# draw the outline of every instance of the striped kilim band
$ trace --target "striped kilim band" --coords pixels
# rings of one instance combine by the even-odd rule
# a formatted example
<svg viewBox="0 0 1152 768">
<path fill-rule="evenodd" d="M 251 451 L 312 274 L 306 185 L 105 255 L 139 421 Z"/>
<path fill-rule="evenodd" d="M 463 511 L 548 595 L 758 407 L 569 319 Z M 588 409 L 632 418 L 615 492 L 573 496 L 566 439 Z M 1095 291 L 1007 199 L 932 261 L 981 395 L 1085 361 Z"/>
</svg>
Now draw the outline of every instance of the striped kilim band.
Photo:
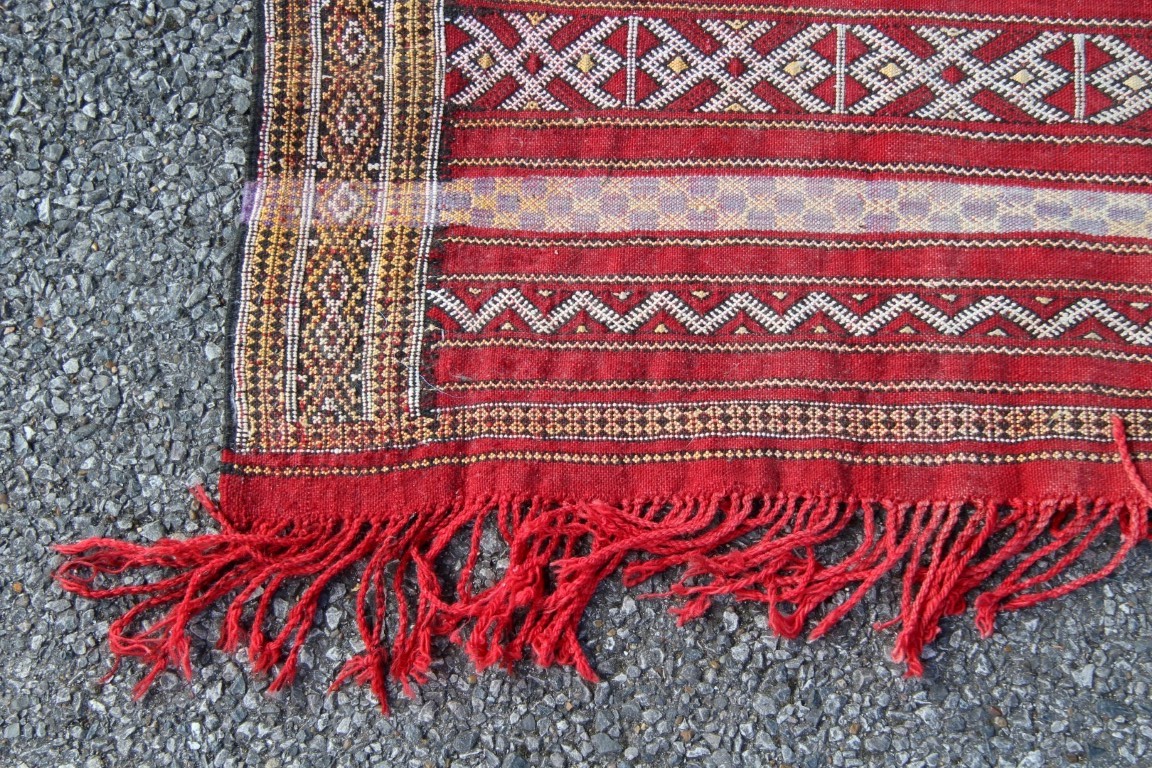
<svg viewBox="0 0 1152 768">
<path fill-rule="evenodd" d="M 763 602 L 771 630 L 788 637 L 825 634 L 885 576 L 901 586 L 892 654 L 916 675 L 943 616 L 971 609 L 986 635 L 999 612 L 1033 605 L 1107 576 L 1149 532 L 1150 494 L 1140 469 L 1152 456 L 1152 5 L 1124 0 L 1066 3 L 1049 0 L 833 0 L 815 7 L 750 0 L 260 0 L 256 116 L 233 310 L 231 419 L 218 503 L 199 492 L 222 532 L 143 547 L 103 538 L 66 546 L 59 582 L 88 597 L 136 596 L 135 606 L 111 626 L 112 651 L 145 660 L 141 692 L 169 665 L 188 670 L 187 622 L 219 601 L 228 605 L 219 640 L 283 686 L 292 679 L 326 584 L 355 573 L 355 609 L 364 645 L 336 679 L 371 685 L 385 707 L 390 678 L 406 688 L 427 678 L 437 637 L 461 644 L 478 666 L 564 663 L 595 679 L 580 638 L 580 619 L 599 582 L 619 571 L 628 586 L 652 581 L 682 621 L 702 616 L 717 599 Z M 487 530 L 507 546 L 493 580 L 474 579 Z M 134 586 L 111 584 L 105 575 L 160 566 L 170 570 Z M 278 593 L 294 601 L 286 616 L 270 609 Z"/>
</svg>

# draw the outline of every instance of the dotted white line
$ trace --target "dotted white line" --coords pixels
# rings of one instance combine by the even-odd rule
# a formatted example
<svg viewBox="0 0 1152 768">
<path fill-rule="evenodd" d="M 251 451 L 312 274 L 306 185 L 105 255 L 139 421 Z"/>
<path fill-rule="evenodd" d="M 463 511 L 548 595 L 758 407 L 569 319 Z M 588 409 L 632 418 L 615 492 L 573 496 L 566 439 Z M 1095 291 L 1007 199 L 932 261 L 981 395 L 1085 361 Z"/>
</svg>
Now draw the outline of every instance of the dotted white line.
<svg viewBox="0 0 1152 768">
<path fill-rule="evenodd" d="M 384 131 L 378 162 L 380 166 L 378 178 L 379 190 L 375 198 L 376 204 L 372 226 L 372 242 L 365 298 L 363 325 L 364 350 L 361 380 L 363 393 L 361 415 L 364 420 L 370 421 L 374 418 L 376 377 L 372 374 L 375 368 L 378 312 L 379 273 L 384 241 L 387 231 L 386 224 L 386 211 L 391 209 L 391 178 L 388 172 L 393 150 L 392 114 L 395 102 L 395 78 L 392 66 L 384 66 L 382 75 L 385 79 L 382 120 Z M 385 11 L 385 15 L 382 62 L 392 62 L 395 55 L 395 2 L 388 2 Z"/>
<path fill-rule="evenodd" d="M 319 119 L 322 94 L 323 39 L 320 0 L 313 0 L 309 4 L 311 58 L 310 83 L 311 87 L 305 149 L 305 169 L 300 220 L 297 235 L 297 245 L 290 279 L 285 316 L 285 381 L 284 385 L 285 421 L 291 423 L 298 420 L 297 393 L 301 293 L 310 241 L 310 234 L 316 194 L 316 169 L 318 154 Z"/>
</svg>

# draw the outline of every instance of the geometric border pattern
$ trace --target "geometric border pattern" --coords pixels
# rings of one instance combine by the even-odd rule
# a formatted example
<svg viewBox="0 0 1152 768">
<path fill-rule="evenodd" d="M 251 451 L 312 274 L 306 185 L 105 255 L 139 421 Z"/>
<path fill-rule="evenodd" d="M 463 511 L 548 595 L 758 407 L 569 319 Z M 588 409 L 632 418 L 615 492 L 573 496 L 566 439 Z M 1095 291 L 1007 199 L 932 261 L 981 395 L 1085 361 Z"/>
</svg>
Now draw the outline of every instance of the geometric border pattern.
<svg viewBox="0 0 1152 768">
<path fill-rule="evenodd" d="M 241 261 L 233 353 L 233 448 L 243 451 L 283 451 L 411 444 L 429 436 L 428 418 L 419 411 L 425 282 L 437 207 L 444 64 L 443 4 L 438 0 L 263 0 L 266 26 L 260 145 Z M 341 223 L 329 213 L 330 191 L 345 198 L 353 188 L 372 189 L 371 217 Z"/>
<path fill-rule="evenodd" d="M 483 333 L 501 320 L 501 330 L 542 335 L 589 331 L 633 336 L 641 332 L 713 337 L 736 321 L 741 321 L 736 334 L 790 336 L 816 318 L 822 318 L 825 325 L 816 326 L 815 332 L 866 338 L 886 332 L 920 334 L 933 331 L 943 337 L 962 337 L 977 329 L 984 335 L 1007 336 L 1003 324 L 1037 341 L 1065 338 L 1090 319 L 1114 333 L 1119 341 L 1136 346 L 1152 346 L 1152 321 L 1136 322 L 1122 312 L 1134 302 L 1112 302 L 1096 297 L 1080 297 L 1052 306 L 1055 299 L 1040 297 L 1036 310 L 1002 294 L 951 299 L 950 311 L 914 293 L 899 293 L 875 301 L 863 312 L 853 307 L 871 296 L 865 293 L 839 300 L 823 290 L 791 296 L 784 292 L 760 297 L 746 291 L 717 295 L 707 290 L 681 294 L 668 290 L 638 293 L 632 289 L 602 296 L 583 289 L 561 297 L 553 290 L 544 291 L 549 298 L 528 299 L 529 289 L 507 287 L 497 290 L 474 309 L 469 306 L 465 290 L 457 294 L 443 287 L 428 292 L 429 303 L 455 323 L 459 331 L 470 334 Z M 1095 331 L 1089 331 L 1088 341 L 1106 341 Z M 1152 304 L 1152 296 L 1149 301 L 1137 302 L 1144 311 Z M 990 329 L 988 320 L 1004 321 Z M 546 310 L 537 304 L 548 300 Z M 519 318 L 514 325 L 507 318 Z M 583 323 L 595 323 L 591 330 Z"/>
<path fill-rule="evenodd" d="M 1068 406 L 1008 406 L 949 403 L 905 405 L 872 405 L 780 400 L 776 401 L 712 401 L 701 403 L 488 403 L 439 408 L 439 432 L 444 439 L 467 437 L 632 441 L 718 437 L 786 439 L 830 439 L 866 443 L 944 443 L 953 442 L 1004 443 L 1051 440 L 1112 441 L 1110 417 L 1117 409 Z M 1129 434 L 1134 440 L 1152 437 L 1152 410 L 1123 410 Z"/>
<path fill-rule="evenodd" d="M 457 15 L 451 22 L 459 38 L 449 52 L 454 105 L 503 111 L 639 110 L 662 111 L 878 115 L 946 121 L 1125 124 L 1152 110 L 1152 64 L 1137 33 L 1126 35 L 1076 33 L 1019 23 L 999 28 L 920 24 L 876 24 L 779 21 L 705 17 L 690 21 L 635 15 L 586 16 L 488 11 Z"/>
</svg>

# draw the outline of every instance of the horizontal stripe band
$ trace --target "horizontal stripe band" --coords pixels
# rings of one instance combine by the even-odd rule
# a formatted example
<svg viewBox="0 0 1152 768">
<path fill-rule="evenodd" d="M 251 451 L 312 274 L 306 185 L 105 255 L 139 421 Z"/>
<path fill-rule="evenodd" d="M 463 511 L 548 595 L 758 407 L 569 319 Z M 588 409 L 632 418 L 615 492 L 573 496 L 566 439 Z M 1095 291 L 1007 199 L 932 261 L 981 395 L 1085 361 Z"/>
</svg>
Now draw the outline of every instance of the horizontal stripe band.
<svg viewBox="0 0 1152 768">
<path fill-rule="evenodd" d="M 1045 280 L 986 280 L 955 278 L 878 278 L 866 276 L 835 277 L 765 274 L 760 275 L 670 274 L 622 274 L 584 275 L 529 273 L 459 273 L 439 275 L 435 281 L 442 283 L 514 283 L 518 285 L 540 284 L 607 285 L 641 284 L 647 286 L 680 283 L 702 284 L 835 286 L 842 287 L 927 288 L 936 290 L 963 289 L 1093 291 L 1148 293 L 1152 288 L 1147 284 L 1057 279 Z"/>
<path fill-rule="evenodd" d="M 519 115 L 502 116 L 462 116 L 454 120 L 453 128 L 459 130 L 502 128 L 549 131 L 567 128 L 609 127 L 628 128 L 717 128 L 754 131 L 798 130 L 821 133 L 847 133 L 867 135 L 899 134 L 922 135 L 983 141 L 997 141 L 1026 144 L 1152 146 L 1152 137 L 1101 133 L 1064 135 L 1051 133 L 978 130 L 939 125 L 895 124 L 873 122 L 853 123 L 806 119 L 781 119 L 777 116 L 732 118 L 684 117 L 561 116 L 544 118 Z"/>
<path fill-rule="evenodd" d="M 460 456 L 435 457 L 408 462 L 359 466 L 270 466 L 255 464 L 226 464 L 223 471 L 232 474 L 254 476 L 310 477 L 375 475 L 440 466 L 465 466 L 487 462 L 512 461 L 553 462 L 595 466 L 626 466 L 658 463 L 703 461 L 717 459 L 730 461 L 756 459 L 795 460 L 833 460 L 848 464 L 883 466 L 945 466 L 955 464 L 995 465 L 1000 464 L 1026 464 L 1039 461 L 1069 461 L 1114 464 L 1120 461 L 1117 451 L 1044 451 L 1013 454 L 986 452 L 966 452 L 906 454 L 863 454 L 851 451 L 766 449 L 710 449 L 695 451 L 626 454 L 537 451 L 500 451 Z M 1152 460 L 1152 453 L 1132 453 L 1134 461 Z"/>
<path fill-rule="evenodd" d="M 709 175 L 669 176 L 525 176 L 465 177 L 447 180 L 440 185 L 438 225 L 541 233 L 776 232 L 813 232 L 812 238 L 783 238 L 778 244 L 836 246 L 819 240 L 820 235 L 911 234 L 954 235 L 1044 233 L 1050 240 L 977 241 L 975 247 L 1046 245 L 1141 253 L 1152 252 L 1145 244 L 1070 245 L 1057 234 L 1152 239 L 1152 193 L 1124 192 L 917 180 L 871 180 L 837 177 Z M 347 228 L 370 226 L 382 205 L 392 210 L 419 210 L 404 202 L 423 198 L 423 188 L 394 185 L 385 196 L 375 184 L 344 182 L 316 185 L 315 225 L 322 227 Z M 267 205 L 253 225 L 286 225 L 299 220 L 301 212 L 295 205 Z M 263 182 L 258 191 L 267 199 L 292 199 L 301 179 L 281 178 Z M 900 248 L 949 243 L 931 240 L 869 244 L 852 240 L 842 247 Z M 655 244 L 710 244 L 716 238 L 687 236 Z M 418 225 L 393 216 L 394 227 Z M 626 245 L 652 234 L 632 234 Z M 733 242 L 762 242 L 761 237 Z M 504 244 L 497 239 L 483 244 Z"/>
<path fill-rule="evenodd" d="M 706 437 L 758 437 L 795 440 L 824 438 L 865 443 L 921 443 L 980 442 L 1009 444 L 1045 440 L 1113 441 L 1110 418 L 1115 408 L 1038 405 L 1005 405 L 958 403 L 858 404 L 803 400 L 724 400 L 699 402 L 613 403 L 485 402 L 437 408 L 438 422 L 442 437 L 538 438 L 621 441 L 644 441 Z M 1152 430 L 1149 409 L 1130 409 L 1121 412 L 1133 439 L 1146 438 Z"/>
<path fill-rule="evenodd" d="M 762 5 L 723 3 L 703 3 L 698 0 L 654 0 L 638 3 L 633 0 L 549 0 L 548 7 L 573 10 L 664 11 L 684 11 L 696 14 L 785 15 L 831 18 L 892 18 L 922 20 L 969 21 L 984 23 L 1021 23 L 1051 26 L 1103 26 L 1142 29 L 1152 28 L 1152 18 L 1130 18 L 1136 7 L 1125 6 L 1125 18 L 1091 17 L 1065 17 L 1031 14 L 996 14 L 880 7 L 872 4 L 867 8 L 841 8 L 822 6 L 801 6 L 766 3 Z M 477 2 L 473 0 L 467 5 L 512 8 L 534 8 L 542 5 L 538 0 L 492 0 Z"/>
<path fill-rule="evenodd" d="M 593 341 L 551 341 L 534 338 L 464 338 L 452 338 L 434 342 L 432 348 L 473 348 L 500 347 L 551 350 L 614 351 L 637 351 L 641 352 L 686 351 L 704 354 L 711 352 L 771 352 L 805 350 L 844 353 L 892 353 L 921 352 L 933 354 L 988 354 L 1014 356 L 1054 357 L 1059 356 L 1082 357 L 1140 363 L 1152 363 L 1152 355 L 1148 354 L 1121 352 L 1103 348 L 1014 346 L 975 344 L 970 345 L 931 343 L 892 343 L 884 344 L 801 341 L 791 342 L 749 343 L 676 341 L 662 342 Z"/>
<path fill-rule="evenodd" d="M 845 239 L 817 234 L 801 237 L 768 234 L 758 235 L 741 234 L 689 235 L 671 236 L 639 233 L 621 237 L 586 237 L 576 238 L 538 234 L 523 235 L 507 234 L 493 236 L 484 234 L 448 233 L 442 237 L 443 243 L 485 247 L 512 247 L 546 249 L 558 248 L 607 249 L 634 247 L 673 247 L 698 248 L 752 246 L 799 248 L 847 249 L 871 251 L 902 251 L 913 248 L 954 248 L 977 249 L 1056 248 L 1097 253 L 1132 255 L 1152 255 L 1152 244 L 1087 240 L 1057 235 L 1035 238 L 904 237 L 897 239 Z"/>
<path fill-rule="evenodd" d="M 1099 327 L 1091 336 L 1079 336 L 1089 342 L 1117 341 L 1137 346 L 1152 346 L 1152 322 L 1145 320 L 1150 303 L 1108 300 L 1094 296 L 1081 296 L 1073 300 L 1050 297 L 1013 298 L 1003 294 L 969 293 L 935 297 L 914 293 L 846 294 L 823 291 L 769 292 L 764 290 L 725 292 L 668 289 L 653 291 L 594 291 L 585 289 L 557 294 L 554 289 L 505 287 L 476 299 L 475 288 L 455 291 L 442 287 L 428 292 L 429 305 L 441 310 L 449 330 L 483 335 L 496 329 L 547 335 L 570 332 L 577 321 L 583 330 L 635 336 L 643 332 L 684 334 L 714 338 L 730 335 L 736 321 L 742 334 L 793 335 L 804 332 L 829 333 L 826 325 L 847 336 L 863 337 L 892 332 L 936 334 L 959 338 L 974 332 L 1009 337 L 1002 324 L 1035 340 L 1075 340 L 1086 324 Z M 986 328 L 988 320 L 999 322 L 993 332 Z M 818 327 L 810 325 L 813 318 L 825 318 Z M 652 326 L 661 317 L 669 325 Z M 913 318 L 921 329 L 906 325 Z"/>
<path fill-rule="evenodd" d="M 898 392 L 936 392 L 1023 395 L 1033 394 L 1086 395 L 1126 398 L 1152 398 L 1152 390 L 1089 384 L 1059 383 L 1004 383 L 977 381 L 847 381 L 792 378 L 766 378 L 748 381 L 730 380 L 715 381 L 703 380 L 684 381 L 668 380 L 610 380 L 580 381 L 537 379 L 520 381 L 514 380 L 489 380 L 447 381 L 436 385 L 437 392 L 474 392 L 508 390 L 586 392 L 640 391 L 649 392 L 682 391 L 722 391 L 746 389 L 806 389 L 816 391 L 871 392 L 891 393 Z"/>
<path fill-rule="evenodd" d="M 1152 185 L 1152 176 L 1144 174 L 1114 174 L 1003 168 L 994 169 L 945 163 L 899 162 L 869 162 L 799 158 L 735 157 L 681 158 L 644 158 L 622 159 L 589 158 L 463 157 L 451 160 L 449 167 L 454 170 L 513 169 L 548 172 L 552 171 L 567 172 L 601 171 L 622 174 L 700 170 L 705 171 L 827 171 L 850 175 L 912 175 L 1045 183 L 1138 186 Z"/>
<path fill-rule="evenodd" d="M 880 180 L 795 176 L 708 176 L 535 176 L 463 177 L 446 182 L 441 191 L 440 224 L 525 232 L 640 232 L 805 231 L 837 234 L 894 233 L 972 234 L 979 233 L 1067 232 L 1083 235 L 1152 238 L 1152 194 L 911 180 Z"/>
</svg>

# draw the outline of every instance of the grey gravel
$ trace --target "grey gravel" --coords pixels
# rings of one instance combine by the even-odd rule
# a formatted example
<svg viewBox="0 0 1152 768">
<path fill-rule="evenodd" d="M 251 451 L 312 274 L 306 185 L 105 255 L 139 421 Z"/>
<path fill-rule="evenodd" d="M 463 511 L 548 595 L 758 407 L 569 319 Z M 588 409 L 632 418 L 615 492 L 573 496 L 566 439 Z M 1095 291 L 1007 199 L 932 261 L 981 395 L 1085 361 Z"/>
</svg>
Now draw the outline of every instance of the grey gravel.
<svg viewBox="0 0 1152 768">
<path fill-rule="evenodd" d="M 342 659 L 359 646 L 346 585 L 329 597 L 292 689 L 272 697 L 239 661 L 212 649 L 216 614 L 193 626 L 196 675 L 190 684 L 168 673 L 142 703 L 130 699 L 133 665 L 108 685 L 98 683 L 110 663 L 103 636 L 117 609 L 65 596 L 50 582 L 51 544 L 103 533 L 143 541 L 212 531 L 185 488 L 215 478 L 226 394 L 223 343 L 248 120 L 252 36 L 250 4 L 204 0 L 0 0 L 0 252 L 4 281 L 0 304 L 0 766 L 408 766 L 797 765 L 1015 766 L 1152 764 L 1151 551 L 1142 546 L 1114 577 L 1052 605 L 1001 617 L 996 635 L 982 642 L 968 618 L 947 620 L 921 679 L 907 679 L 887 655 L 892 633 L 874 633 L 870 623 L 887 618 L 899 599 L 890 583 L 817 644 L 776 640 L 756 607 L 720 605 L 703 621 L 678 629 L 660 601 L 634 600 L 614 581 L 602 588 L 581 630 L 604 682 L 593 686 L 566 669 L 472 672 L 461 652 L 450 647 L 414 699 L 395 696 L 393 717 L 381 718 L 369 694 L 356 688 L 327 697 L 324 690 Z"/>
</svg>

